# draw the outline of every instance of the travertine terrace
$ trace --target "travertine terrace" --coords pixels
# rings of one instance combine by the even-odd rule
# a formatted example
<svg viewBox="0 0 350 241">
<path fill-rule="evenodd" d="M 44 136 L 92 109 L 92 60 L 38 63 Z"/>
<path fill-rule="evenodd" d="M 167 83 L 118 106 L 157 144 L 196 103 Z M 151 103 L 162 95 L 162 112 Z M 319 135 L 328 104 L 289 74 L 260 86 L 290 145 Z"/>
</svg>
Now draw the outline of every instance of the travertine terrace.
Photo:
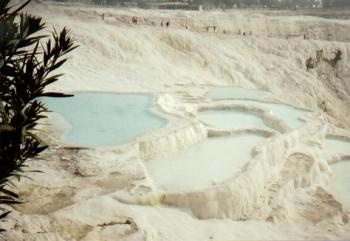
<svg viewBox="0 0 350 241">
<path fill-rule="evenodd" d="M 23 179 L 19 184 L 19 192 L 26 202 L 15 207 L 3 225 L 8 231 L 0 234 L 0 239 L 8 241 L 84 241 L 145 240 L 149 241 L 266 240 L 350 239 L 349 210 L 342 199 L 333 192 L 330 184 L 336 174 L 332 167 L 333 163 L 350 161 L 350 150 L 335 152 L 326 148 L 327 139 L 334 139 L 348 143 L 350 139 L 350 21 L 303 16 L 282 16 L 246 11 L 210 11 L 197 12 L 102 8 L 45 4 L 32 4 L 28 9 L 31 13 L 42 16 L 50 27 L 61 28 L 67 25 L 79 47 L 61 70 L 66 74 L 51 89 L 64 92 L 89 91 L 149 94 L 153 99 L 153 110 L 169 120 L 165 126 L 147 133 L 125 144 L 86 148 L 66 143 L 62 136 L 64 121 L 50 114 L 39 135 L 52 146 L 42 156 L 29 162 L 29 168 L 44 173 L 29 173 L 33 180 Z M 213 163 L 229 165 L 230 157 L 234 160 L 248 135 L 259 136 L 257 142 L 248 149 L 249 157 L 224 178 L 217 179 L 217 172 L 207 172 L 214 177 L 208 180 L 200 176 L 205 170 L 190 158 L 201 155 L 186 154 L 201 145 L 207 148 L 203 158 L 215 155 Z M 214 125 L 205 122 L 201 116 L 205 112 L 225 113 L 230 111 L 238 111 L 253 115 L 266 125 L 237 127 Z M 164 186 L 156 182 L 167 181 L 152 164 L 167 160 L 180 174 L 187 170 L 176 167 L 177 156 L 191 159 L 186 165 L 194 170 L 193 175 L 201 179 L 195 185 L 187 179 L 175 179 L 178 185 Z M 234 89 L 235 95 L 211 96 L 210 91 L 221 86 Z M 234 145 L 226 147 L 219 143 L 222 153 L 216 154 L 214 140 L 231 140 Z M 340 62 L 332 62 L 338 49 L 342 53 Z M 171 168 L 165 166 L 164 176 L 172 177 Z M 132 24 L 132 16 L 138 17 L 138 24 Z M 161 22 L 168 22 L 170 27 L 161 27 Z M 206 31 L 208 26 L 216 26 L 215 30 Z M 307 66 L 307 60 L 311 58 L 313 63 Z M 233 142 L 233 138 L 241 138 L 240 142 Z M 221 163 L 220 154 L 227 159 Z M 248 94 L 255 89 L 257 94 Z"/>
</svg>

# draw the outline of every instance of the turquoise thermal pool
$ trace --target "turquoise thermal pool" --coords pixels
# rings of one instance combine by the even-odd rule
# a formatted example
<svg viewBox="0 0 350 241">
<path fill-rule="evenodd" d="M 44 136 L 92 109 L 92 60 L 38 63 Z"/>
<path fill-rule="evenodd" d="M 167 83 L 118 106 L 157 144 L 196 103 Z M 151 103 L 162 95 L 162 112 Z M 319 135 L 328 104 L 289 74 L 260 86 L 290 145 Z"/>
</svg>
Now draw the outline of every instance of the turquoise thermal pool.
<svg viewBox="0 0 350 241">
<path fill-rule="evenodd" d="M 334 174 L 330 184 L 330 190 L 340 202 L 344 204 L 346 209 L 350 210 L 350 194 L 349 190 L 350 184 L 350 160 L 343 160 L 345 161 L 338 162 L 332 165 L 331 166 L 332 170 Z M 345 154 L 350 155 L 350 142 L 340 137 L 332 136 L 326 138 L 324 145 L 325 149 L 329 152 L 333 154 Z"/>
<path fill-rule="evenodd" d="M 45 104 L 47 108 L 63 117 L 69 124 L 71 128 L 65 132 L 63 138 L 65 142 L 86 146 L 105 146 L 117 144 L 124 144 L 133 139 L 147 132 L 165 126 L 168 121 L 150 111 L 152 104 L 152 100 L 151 96 L 138 94 L 122 94 L 91 92 L 79 92 L 74 97 L 64 98 L 49 98 L 51 97 L 40 98 Z"/>
<path fill-rule="evenodd" d="M 250 89 L 239 88 L 231 87 L 214 87 L 207 93 L 207 97 L 214 100 L 217 99 L 263 99 L 269 96 L 268 92 Z"/>
<path fill-rule="evenodd" d="M 301 109 L 295 108 L 291 106 L 285 104 L 273 103 L 265 101 L 270 95 L 268 92 L 256 90 L 252 90 L 240 88 L 228 87 L 214 87 L 207 93 L 207 97 L 214 100 L 227 99 L 229 103 L 239 104 L 244 105 L 252 105 L 256 107 L 261 108 L 268 111 L 273 115 L 285 122 L 289 128 L 294 129 L 300 128 L 304 123 L 300 118 L 306 116 L 309 111 Z M 247 100 L 241 100 L 245 98 Z"/>
<path fill-rule="evenodd" d="M 248 100 L 230 100 L 229 103 L 244 105 L 249 105 L 266 110 L 267 111 L 272 115 L 278 118 L 287 124 L 288 127 L 292 129 L 297 129 L 301 127 L 302 127 L 305 122 L 299 118 L 307 118 L 308 116 L 311 112 L 306 110 L 295 108 L 291 106 L 284 104 L 273 103 L 256 101 Z"/>
<path fill-rule="evenodd" d="M 338 163 L 331 165 L 334 174 L 332 180 L 330 184 L 330 190 L 339 201 L 344 204 L 345 208 L 349 210 L 350 210 L 350 194 L 349 190 L 350 186 L 350 160 L 339 162 Z"/>
<path fill-rule="evenodd" d="M 327 137 L 324 145 L 325 149 L 332 153 L 350 154 L 350 141 L 343 140 L 339 138 L 335 137 Z"/>
<path fill-rule="evenodd" d="M 259 128 L 264 129 L 269 128 L 260 117 L 255 114 L 251 112 L 242 111 L 238 110 L 211 110 L 209 111 L 205 111 L 198 113 L 199 119 L 206 124 L 218 128 L 233 128 L 237 129 L 242 128 Z"/>
<path fill-rule="evenodd" d="M 190 190 L 207 187 L 234 177 L 240 173 L 242 167 L 250 160 L 253 147 L 254 147 L 265 138 L 260 136 L 251 134 L 220 138 L 210 138 L 203 142 L 199 143 L 180 153 L 166 157 L 144 162 L 148 173 L 158 189 L 165 191 L 179 191 Z"/>
</svg>

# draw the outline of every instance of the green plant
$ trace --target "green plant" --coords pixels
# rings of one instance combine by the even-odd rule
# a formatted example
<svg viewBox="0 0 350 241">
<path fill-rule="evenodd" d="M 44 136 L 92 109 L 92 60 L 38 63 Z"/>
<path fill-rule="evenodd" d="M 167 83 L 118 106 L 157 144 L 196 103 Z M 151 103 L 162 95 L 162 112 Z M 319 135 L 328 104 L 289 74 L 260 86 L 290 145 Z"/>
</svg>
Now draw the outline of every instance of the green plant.
<svg viewBox="0 0 350 241">
<path fill-rule="evenodd" d="M 36 156 L 47 148 L 35 134 L 35 128 L 39 119 L 46 118 L 43 114 L 46 110 L 44 106 L 37 98 L 43 96 L 50 96 L 59 97 L 68 96 L 61 93 L 45 92 L 45 87 L 58 80 L 60 74 L 52 75 L 51 73 L 64 64 L 67 59 L 62 57 L 77 47 L 73 45 L 73 41 L 69 35 L 69 31 L 65 28 L 60 32 L 54 30 L 50 36 L 40 35 L 40 31 L 46 28 L 41 18 L 19 12 L 32 0 L 27 0 L 22 4 L 15 7 L 8 7 L 10 0 L 1 0 L 0 5 L 0 219 L 8 215 L 7 205 L 20 203 L 19 197 L 13 190 L 14 185 L 13 180 L 22 177 L 24 173 L 25 161 Z"/>
</svg>

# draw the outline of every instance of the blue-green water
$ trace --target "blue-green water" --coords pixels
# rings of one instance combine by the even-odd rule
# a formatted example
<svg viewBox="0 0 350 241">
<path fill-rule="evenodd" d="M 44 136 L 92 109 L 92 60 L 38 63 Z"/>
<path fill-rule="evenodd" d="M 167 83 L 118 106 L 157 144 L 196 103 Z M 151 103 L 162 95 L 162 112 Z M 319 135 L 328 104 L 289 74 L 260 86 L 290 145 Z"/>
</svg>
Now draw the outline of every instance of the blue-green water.
<svg viewBox="0 0 350 241">
<path fill-rule="evenodd" d="M 324 148 L 325 146 L 326 150 L 332 153 L 343 153 L 341 154 L 348 153 L 349 155 L 350 151 L 350 141 L 346 140 L 347 139 L 342 140 L 341 138 L 337 137 L 327 137 L 325 141 Z"/>
<path fill-rule="evenodd" d="M 215 87 L 208 92 L 207 97 L 214 100 L 227 99 L 232 99 L 228 102 L 238 104 L 245 105 L 249 104 L 269 111 L 273 115 L 279 118 L 285 122 L 291 129 L 296 129 L 301 127 L 304 125 L 304 121 L 300 120 L 300 117 L 307 117 L 307 114 L 312 112 L 292 107 L 288 105 L 275 103 L 270 103 L 265 101 L 265 98 L 269 96 L 269 93 L 264 91 L 243 89 L 242 88 L 226 87 Z M 248 100 L 241 100 L 246 99 Z"/>
<path fill-rule="evenodd" d="M 199 117 L 201 121 L 211 126 L 218 128 L 259 128 L 264 129 L 268 127 L 260 117 L 251 112 L 242 111 L 238 110 L 213 110 L 209 111 L 204 111 L 199 113 Z"/>
<path fill-rule="evenodd" d="M 214 100 L 219 99 L 254 99 L 258 100 L 263 99 L 269 96 L 268 92 L 250 89 L 246 89 L 235 87 L 213 87 L 207 94 L 206 96 Z"/>
<path fill-rule="evenodd" d="M 350 184 L 350 160 L 346 160 L 346 161 L 339 162 L 331 166 L 334 173 L 333 177 L 330 184 L 330 189 L 331 191 L 340 202 L 344 205 L 346 209 L 350 210 L 350 194 L 349 190 Z"/>
<path fill-rule="evenodd" d="M 64 140 L 69 143 L 85 146 L 105 146 L 119 144 L 124 144 L 133 139 L 151 130 L 165 126 L 168 121 L 158 116 L 150 111 L 152 104 L 152 99 L 150 96 L 138 94 L 121 94 L 94 92 L 80 92 L 73 97 L 65 98 L 49 98 L 51 97 L 40 98 L 46 105 L 48 109 L 59 114 L 70 124 L 72 128 L 64 134 Z"/>
</svg>

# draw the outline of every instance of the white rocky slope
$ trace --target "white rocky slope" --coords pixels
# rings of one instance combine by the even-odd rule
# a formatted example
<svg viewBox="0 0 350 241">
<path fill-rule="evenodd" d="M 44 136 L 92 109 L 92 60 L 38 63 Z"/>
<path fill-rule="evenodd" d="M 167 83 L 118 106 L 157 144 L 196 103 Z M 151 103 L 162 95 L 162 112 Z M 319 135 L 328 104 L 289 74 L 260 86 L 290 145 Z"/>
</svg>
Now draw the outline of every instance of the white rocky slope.
<svg viewBox="0 0 350 241">
<path fill-rule="evenodd" d="M 7 240 L 151 240 L 199 240 L 346 239 L 350 237 L 349 211 L 327 191 L 327 185 L 332 174 L 330 163 L 349 158 L 350 154 L 330 155 L 321 148 L 327 135 L 335 135 L 349 138 L 350 74 L 348 57 L 350 53 L 350 22 L 306 17 L 268 17 L 258 13 L 240 12 L 201 12 L 121 10 L 50 5 L 34 5 L 29 8 L 32 13 L 43 16 L 52 27 L 69 27 L 75 40 L 80 46 L 62 70 L 66 75 L 52 88 L 62 91 L 91 90 L 126 92 L 148 92 L 155 95 L 158 109 L 178 116 L 180 120 L 123 146 L 85 149 L 56 146 L 47 151 L 41 158 L 30 162 L 30 167 L 45 172 L 30 174 L 34 180 L 24 180 L 19 187 L 20 193 L 28 202 L 15 208 L 4 225 L 9 231 L 1 234 L 0 239 Z M 211 136 L 232 135 L 232 131 L 218 131 L 206 127 L 196 119 L 196 112 L 213 105 L 204 97 L 209 85 L 227 85 L 268 91 L 278 100 L 314 110 L 313 116 L 303 128 L 288 132 L 276 120 L 270 120 L 279 133 L 263 133 L 270 138 L 255 149 L 254 156 L 238 178 L 206 189 L 183 192 L 164 193 L 156 189 L 142 163 L 153 158 L 178 152 Z M 306 60 L 310 57 L 316 59 L 317 50 L 323 50 L 322 58 L 313 69 L 306 71 Z M 333 66 L 329 63 L 338 49 L 342 52 L 342 59 Z M 47 141 L 57 144 L 57 134 L 50 131 Z M 140 18 L 137 25 L 130 24 L 132 15 Z M 217 108 L 227 108 L 228 103 L 215 103 Z M 170 28 L 159 27 L 162 22 L 170 21 Z M 216 32 L 206 30 L 208 26 L 216 26 Z M 268 113 L 261 112 L 264 119 L 269 120 Z"/>
<path fill-rule="evenodd" d="M 77 10 L 71 7 L 55 9 L 54 13 L 61 17 L 52 17 L 53 12 L 50 5 L 47 10 L 39 9 L 35 10 L 55 26 L 67 26 L 73 30 L 73 36 L 81 47 L 74 53 L 74 57 L 64 70 L 67 74 L 64 82 L 60 84 L 60 89 L 97 89 L 114 90 L 132 89 L 146 91 L 159 91 L 168 85 L 181 84 L 203 84 L 230 85 L 267 90 L 291 103 L 312 108 L 325 104 L 328 111 L 344 124 L 348 125 L 349 120 L 342 117 L 349 99 L 350 86 L 348 81 L 349 75 L 348 61 L 349 49 L 349 31 L 348 21 L 333 21 L 310 17 L 266 17 L 256 14 L 252 15 L 236 13 L 206 12 L 158 12 L 134 10 L 126 11 L 117 11 L 90 8 Z M 310 57 L 316 58 L 316 51 L 323 50 L 323 58 L 332 59 L 337 48 L 342 51 L 342 60 L 334 68 L 322 61 L 315 70 L 306 71 L 305 61 Z M 130 18 L 135 15 L 139 17 L 143 25 L 132 26 Z M 171 29 L 160 28 L 160 21 L 170 21 Z M 206 26 L 217 26 L 217 33 L 206 33 Z M 248 33 L 252 31 L 252 36 L 235 35 L 239 31 Z M 105 22 L 100 16 L 105 13 Z M 309 40 L 303 39 L 304 33 Z M 291 96 L 285 93 L 292 92 Z M 190 31 L 186 30 L 187 25 Z"/>
</svg>

